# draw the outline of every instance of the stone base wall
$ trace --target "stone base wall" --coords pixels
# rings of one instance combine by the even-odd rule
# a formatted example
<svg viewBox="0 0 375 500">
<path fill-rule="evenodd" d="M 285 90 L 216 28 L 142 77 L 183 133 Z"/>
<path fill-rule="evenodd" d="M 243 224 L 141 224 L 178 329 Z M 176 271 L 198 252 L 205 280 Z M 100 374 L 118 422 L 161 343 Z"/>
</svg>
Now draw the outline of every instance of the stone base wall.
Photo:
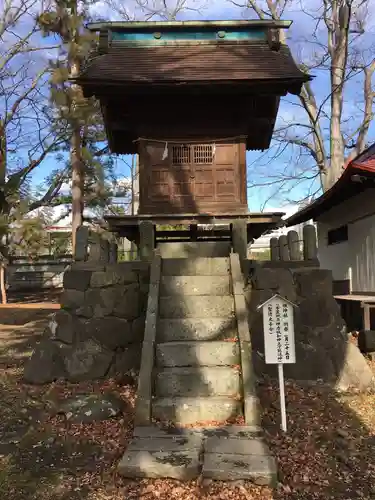
<svg viewBox="0 0 375 500">
<path fill-rule="evenodd" d="M 43 339 L 34 352 L 30 361 L 26 366 L 24 375 L 26 380 L 32 383 L 46 383 L 61 378 L 74 382 L 124 374 L 139 371 L 149 284 L 149 264 L 142 262 L 129 262 L 110 264 L 102 264 L 95 262 L 74 262 L 64 274 L 64 289 L 61 299 L 61 310 L 54 314 Z"/>
<path fill-rule="evenodd" d="M 262 314 L 256 307 L 277 293 L 296 304 L 295 315 L 296 363 L 284 366 L 285 376 L 294 380 L 321 381 L 341 390 L 353 388 L 363 390 L 373 386 L 373 374 L 357 347 L 349 342 L 345 324 L 341 316 L 339 307 L 332 294 L 332 276 L 330 271 L 318 269 L 290 269 L 259 267 L 249 269 L 246 297 L 249 314 L 249 322 L 255 371 L 260 378 L 265 373 L 277 377 L 277 366 L 265 364 L 264 351 L 263 322 Z"/>
</svg>

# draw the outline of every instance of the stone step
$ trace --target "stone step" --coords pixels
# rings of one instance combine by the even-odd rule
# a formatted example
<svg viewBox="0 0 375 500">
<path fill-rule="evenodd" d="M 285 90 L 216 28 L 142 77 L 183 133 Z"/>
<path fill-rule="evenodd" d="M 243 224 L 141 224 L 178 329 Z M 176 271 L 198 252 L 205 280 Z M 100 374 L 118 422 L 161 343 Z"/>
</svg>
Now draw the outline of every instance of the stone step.
<svg viewBox="0 0 375 500">
<path fill-rule="evenodd" d="M 152 417 L 162 422 L 171 422 L 177 425 L 185 425 L 198 424 L 203 422 L 207 425 L 208 422 L 224 422 L 231 418 L 234 418 L 242 414 L 242 403 L 234 398 L 222 397 L 177 397 L 173 398 L 157 398 L 153 400 L 152 407 Z"/>
<path fill-rule="evenodd" d="M 155 388 L 155 393 L 157 397 L 171 397 L 182 396 L 193 397 L 216 396 L 241 397 L 241 391 L 240 374 L 238 369 L 227 367 L 206 367 L 205 366 L 189 368 L 184 367 L 172 368 L 165 368 L 156 375 Z"/>
<path fill-rule="evenodd" d="M 219 318 L 187 318 L 165 319 L 159 319 L 157 326 L 157 342 L 182 341 L 211 341 L 237 338 L 238 333 L 236 321 L 234 317 L 225 318 L 225 317 Z"/>
<path fill-rule="evenodd" d="M 167 427 L 163 428 L 155 425 L 151 425 L 147 426 L 136 426 L 133 433 L 134 437 L 143 438 L 153 438 L 155 439 L 172 437 L 176 438 L 180 436 L 189 437 L 189 436 L 198 435 L 205 439 L 212 437 L 230 438 L 233 439 L 241 439 L 245 438 L 251 440 L 258 437 L 262 437 L 264 433 L 262 428 L 259 426 L 237 425 L 214 426 L 208 427 L 201 427 L 197 426 L 193 427 Z"/>
<path fill-rule="evenodd" d="M 232 296 L 215 296 L 206 295 L 202 296 L 174 296 L 160 297 L 159 302 L 159 318 L 200 318 L 223 317 L 228 318 L 234 315 L 234 300 Z"/>
<path fill-rule="evenodd" d="M 229 480 L 249 480 L 258 485 L 264 485 L 274 487 L 277 485 L 277 468 L 275 460 L 272 456 L 265 454 L 253 454 L 251 451 L 251 444 L 248 443 L 248 454 L 230 453 L 204 453 L 204 457 L 202 475 L 205 478 L 228 481 Z M 225 440 L 222 440 L 224 445 Z M 207 446 L 209 438 L 206 443 Z"/>
<path fill-rule="evenodd" d="M 215 276 L 228 275 L 230 269 L 229 258 L 205 258 L 200 257 L 196 258 L 191 258 L 181 259 L 175 258 L 162 260 L 162 276 L 187 276 L 191 275 L 200 276 Z"/>
<path fill-rule="evenodd" d="M 156 350 L 156 358 L 157 366 L 162 367 L 204 366 L 210 367 L 213 366 L 230 366 L 240 364 L 240 348 L 237 342 L 214 341 L 202 342 L 197 341 L 193 342 L 178 342 L 157 343 Z"/>
<path fill-rule="evenodd" d="M 162 276 L 161 285 L 160 296 L 181 295 L 231 295 L 229 275 L 217 276 L 192 276 Z"/>
<path fill-rule="evenodd" d="M 169 478 L 181 480 L 190 480 L 195 478 L 199 475 L 201 468 L 200 456 L 202 451 L 203 442 L 200 436 L 192 436 L 179 438 L 173 437 L 164 437 L 161 439 L 137 438 L 132 439 L 118 466 L 118 473 L 123 476 L 129 478 L 139 477 L 156 478 Z"/>
<path fill-rule="evenodd" d="M 227 241 L 218 241 L 214 242 L 200 241 L 198 242 L 168 242 L 158 243 L 158 248 L 160 248 L 162 258 L 177 258 L 208 257 L 214 258 L 221 257 L 225 257 L 229 256 L 231 249 L 231 242 Z"/>
</svg>

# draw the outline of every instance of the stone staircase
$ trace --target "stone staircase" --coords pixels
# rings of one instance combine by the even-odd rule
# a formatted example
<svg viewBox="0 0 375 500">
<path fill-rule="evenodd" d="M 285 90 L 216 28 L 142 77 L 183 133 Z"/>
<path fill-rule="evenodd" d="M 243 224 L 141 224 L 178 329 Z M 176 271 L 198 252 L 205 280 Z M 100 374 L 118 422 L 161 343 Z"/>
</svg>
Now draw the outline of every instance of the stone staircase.
<svg viewBox="0 0 375 500">
<path fill-rule="evenodd" d="M 128 477 L 169 477 L 179 479 L 191 479 L 200 476 L 215 479 L 251 479 L 258 484 L 274 484 L 276 480 L 276 466 L 263 439 L 259 421 L 259 406 L 256 396 L 250 353 L 251 349 L 243 292 L 243 285 L 238 256 L 232 253 L 230 257 L 204 258 L 199 257 L 162 259 L 157 254 L 152 265 L 150 290 L 137 403 L 134 435 L 118 467 L 119 474 Z M 246 425 L 229 425 L 238 423 L 243 421 Z"/>
<path fill-rule="evenodd" d="M 234 307 L 234 300 L 231 290 L 228 258 L 216 258 L 214 259 L 163 259 L 162 265 L 159 307 L 159 315 L 156 338 L 156 364 L 154 400 L 152 406 L 152 415 L 155 419 L 180 425 L 203 423 L 209 421 L 223 421 L 238 416 L 241 412 L 241 404 L 240 357 Z"/>
</svg>

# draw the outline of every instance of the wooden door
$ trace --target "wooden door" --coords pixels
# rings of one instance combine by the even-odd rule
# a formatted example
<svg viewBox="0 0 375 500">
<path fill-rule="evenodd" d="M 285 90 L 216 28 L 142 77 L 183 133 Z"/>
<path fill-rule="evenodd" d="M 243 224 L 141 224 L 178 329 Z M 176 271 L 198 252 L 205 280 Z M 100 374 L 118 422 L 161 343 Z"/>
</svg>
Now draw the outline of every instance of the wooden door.
<svg viewBox="0 0 375 500">
<path fill-rule="evenodd" d="M 141 213 L 176 213 L 223 212 L 238 211 L 243 203 L 240 194 L 240 187 L 243 182 L 239 156 L 239 143 L 216 144 L 211 143 L 189 144 L 167 144 L 167 149 L 165 143 L 149 143 L 143 150 L 143 165 L 141 182 L 143 190 Z"/>
</svg>

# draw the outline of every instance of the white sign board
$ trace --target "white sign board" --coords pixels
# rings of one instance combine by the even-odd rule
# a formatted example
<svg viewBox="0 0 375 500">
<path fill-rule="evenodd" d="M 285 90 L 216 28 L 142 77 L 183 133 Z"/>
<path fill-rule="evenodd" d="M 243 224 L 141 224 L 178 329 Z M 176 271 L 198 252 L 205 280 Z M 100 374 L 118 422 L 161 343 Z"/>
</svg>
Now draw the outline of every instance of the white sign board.
<svg viewBox="0 0 375 500">
<path fill-rule="evenodd" d="M 295 348 L 294 321 L 294 304 L 279 295 L 275 295 L 258 307 L 258 310 L 262 309 L 263 317 L 264 342 L 265 348 L 265 362 L 268 364 L 277 364 L 278 368 L 280 395 L 281 417 L 281 428 L 285 433 L 287 430 L 287 426 L 284 383 L 283 364 L 296 363 Z"/>
<path fill-rule="evenodd" d="M 294 318 L 293 304 L 280 296 L 276 295 L 258 307 L 262 308 L 263 314 L 264 337 L 265 353 L 265 362 L 268 364 L 290 364 L 296 362 L 295 351 Z"/>
</svg>

